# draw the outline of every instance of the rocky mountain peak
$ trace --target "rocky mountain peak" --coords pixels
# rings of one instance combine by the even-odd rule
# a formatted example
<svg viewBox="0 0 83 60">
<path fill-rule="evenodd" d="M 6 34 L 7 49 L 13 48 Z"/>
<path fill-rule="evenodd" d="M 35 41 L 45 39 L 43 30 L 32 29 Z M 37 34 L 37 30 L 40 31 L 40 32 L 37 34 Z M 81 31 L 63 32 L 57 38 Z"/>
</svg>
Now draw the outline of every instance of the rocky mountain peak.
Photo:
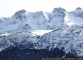
<svg viewBox="0 0 83 60">
<path fill-rule="evenodd" d="M 78 7 L 74 10 L 82 10 L 82 8 L 80 7 Z"/>
<path fill-rule="evenodd" d="M 17 19 L 27 18 L 26 17 L 27 13 L 26 10 L 22 9 L 22 10 L 16 12 L 13 16 L 14 17 Z"/>
<path fill-rule="evenodd" d="M 55 9 L 51 12 L 55 14 L 53 15 L 60 16 L 65 16 L 65 14 L 66 10 L 60 7 L 58 8 L 53 8 Z"/>
</svg>

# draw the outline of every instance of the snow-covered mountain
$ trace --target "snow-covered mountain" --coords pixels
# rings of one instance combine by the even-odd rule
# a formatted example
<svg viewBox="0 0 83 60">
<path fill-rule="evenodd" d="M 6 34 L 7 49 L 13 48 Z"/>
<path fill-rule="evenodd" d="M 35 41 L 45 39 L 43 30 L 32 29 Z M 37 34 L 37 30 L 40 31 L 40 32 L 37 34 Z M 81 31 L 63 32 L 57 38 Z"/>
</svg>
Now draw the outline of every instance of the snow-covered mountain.
<svg viewBox="0 0 83 60">
<path fill-rule="evenodd" d="M 69 12 L 67 12 L 67 15 L 70 20 L 71 21 L 76 25 L 78 25 L 83 24 L 83 10 L 79 7 L 77 8 L 73 11 Z"/>
<path fill-rule="evenodd" d="M 42 11 L 32 12 L 27 12 L 27 11 L 22 9 L 22 10 L 16 12 L 12 17 L 6 18 L 1 18 L 0 21 L 0 30 L 1 28 L 0 32 L 14 31 L 16 30 L 20 31 L 19 30 L 27 29 L 25 30 L 54 30 L 62 28 L 64 25 L 68 25 L 71 26 L 72 24 L 76 24 L 77 25 L 82 24 L 83 20 L 83 15 L 82 17 L 83 13 L 83 10 L 80 8 L 79 7 L 75 9 L 77 10 L 69 12 L 68 12 L 64 9 L 60 7 L 58 8 L 54 8 L 52 12 L 46 12 L 46 13 Z"/>
<path fill-rule="evenodd" d="M 49 18 L 50 23 L 49 21 L 49 26 L 50 28 L 49 29 L 53 30 L 62 28 L 64 23 L 65 11 L 66 13 L 65 9 L 61 8 L 54 8 L 54 9 L 50 15 Z"/>
<path fill-rule="evenodd" d="M 13 32 L 18 32 L 16 31 L 20 32 L 19 31 L 32 30 L 32 29 L 26 22 L 27 20 L 26 15 L 27 17 L 26 12 L 25 10 L 21 10 L 19 11 L 18 11 L 11 17 L 5 19 L 1 19 L 2 22 L 0 22 L 0 33 L 3 33 L 10 32 L 8 33 Z"/>
<path fill-rule="evenodd" d="M 46 49 L 51 50 L 55 48 L 59 48 L 59 49 L 64 51 L 66 54 L 69 53 L 75 54 L 79 57 L 82 57 L 83 55 L 83 26 L 82 21 L 83 23 L 82 14 L 83 12 L 81 8 L 77 8 L 76 10 L 71 12 L 67 12 L 65 9 L 61 8 L 53 8 L 55 9 L 51 12 L 53 13 L 45 13 L 41 11 L 35 12 L 27 12 L 24 10 L 17 11 L 12 17 L 6 18 L 1 18 L 0 20 L 0 51 L 7 49 L 5 48 L 15 47 L 15 46 L 20 48 L 23 49 L 27 48 L 31 49 L 35 49 L 39 50 L 42 49 Z M 37 35 L 30 32 L 32 30 L 47 30 L 45 29 L 50 30 L 54 30 L 50 32 L 45 34 L 42 36 L 37 36 Z M 9 35 L 5 36 L 7 35 L 1 35 L 3 33 L 8 33 Z M 70 23 L 71 25 L 72 26 L 68 26 Z M 68 20 L 68 21 L 66 20 L 67 18 Z M 74 24 L 71 24 L 72 22 Z M 65 58 L 65 55 L 64 56 Z"/>
<path fill-rule="evenodd" d="M 43 12 L 41 11 L 37 11 L 39 12 L 29 12 L 27 15 L 27 23 L 35 30 L 45 30 L 47 26 L 47 20 Z"/>
<path fill-rule="evenodd" d="M 4 18 L 0 19 L 0 30 L 1 28 L 0 32 L 14 31 L 17 30 L 19 31 L 20 30 L 24 27 L 25 28 L 24 26 L 26 25 L 27 27 L 26 26 L 27 30 L 54 30 L 58 28 L 61 28 L 63 26 L 64 22 L 65 13 L 65 9 L 61 8 L 56 8 L 51 12 L 53 13 L 49 12 L 51 13 L 44 13 L 43 11 L 31 12 L 27 12 L 27 11 L 22 9 L 22 10 L 16 12 L 13 16 L 8 18 Z"/>
<path fill-rule="evenodd" d="M 61 27 L 63 26 L 65 22 L 64 19 L 66 10 L 62 8 L 54 8 L 54 10 L 53 10 L 51 14 L 51 12 L 45 13 L 41 11 L 35 12 L 31 12 L 27 13 L 27 23 L 35 30 L 54 30 L 59 28 L 63 28 Z"/>
</svg>

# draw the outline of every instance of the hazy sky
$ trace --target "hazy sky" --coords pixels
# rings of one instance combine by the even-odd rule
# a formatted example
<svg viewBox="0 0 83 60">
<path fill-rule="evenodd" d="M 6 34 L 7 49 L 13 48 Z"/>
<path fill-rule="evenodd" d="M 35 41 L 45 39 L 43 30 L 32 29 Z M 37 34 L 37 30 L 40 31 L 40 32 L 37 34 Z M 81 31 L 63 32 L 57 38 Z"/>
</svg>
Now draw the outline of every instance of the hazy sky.
<svg viewBox="0 0 83 60">
<path fill-rule="evenodd" d="M 45 12 L 50 12 L 56 7 L 62 7 L 66 9 L 68 11 L 74 10 L 76 7 L 80 7 L 83 8 L 83 0 L 0 0 L 0 17 L 7 17 L 12 16 L 15 12 L 19 10 L 24 9 L 28 12 L 38 11 L 42 11 L 41 10 Z"/>
</svg>

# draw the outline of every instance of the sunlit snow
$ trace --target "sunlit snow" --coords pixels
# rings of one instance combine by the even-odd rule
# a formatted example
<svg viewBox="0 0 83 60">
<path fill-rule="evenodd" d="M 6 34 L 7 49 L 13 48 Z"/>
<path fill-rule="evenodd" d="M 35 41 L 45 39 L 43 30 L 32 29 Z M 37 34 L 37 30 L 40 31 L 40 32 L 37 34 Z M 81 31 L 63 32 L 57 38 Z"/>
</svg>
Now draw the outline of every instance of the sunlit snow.
<svg viewBox="0 0 83 60">
<path fill-rule="evenodd" d="M 44 34 L 52 31 L 54 30 L 35 30 L 31 32 L 34 34 L 41 35 L 45 35 Z"/>
</svg>

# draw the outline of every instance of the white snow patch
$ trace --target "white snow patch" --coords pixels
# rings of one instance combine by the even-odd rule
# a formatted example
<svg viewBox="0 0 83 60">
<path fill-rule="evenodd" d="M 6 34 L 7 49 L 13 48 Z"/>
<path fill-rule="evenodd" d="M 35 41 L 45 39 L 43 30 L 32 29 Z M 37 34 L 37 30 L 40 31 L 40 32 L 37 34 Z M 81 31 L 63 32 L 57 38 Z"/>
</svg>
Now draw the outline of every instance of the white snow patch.
<svg viewBox="0 0 83 60">
<path fill-rule="evenodd" d="M 33 30 L 32 33 L 35 34 L 40 35 L 44 35 L 44 34 L 52 31 L 54 30 Z"/>
</svg>

